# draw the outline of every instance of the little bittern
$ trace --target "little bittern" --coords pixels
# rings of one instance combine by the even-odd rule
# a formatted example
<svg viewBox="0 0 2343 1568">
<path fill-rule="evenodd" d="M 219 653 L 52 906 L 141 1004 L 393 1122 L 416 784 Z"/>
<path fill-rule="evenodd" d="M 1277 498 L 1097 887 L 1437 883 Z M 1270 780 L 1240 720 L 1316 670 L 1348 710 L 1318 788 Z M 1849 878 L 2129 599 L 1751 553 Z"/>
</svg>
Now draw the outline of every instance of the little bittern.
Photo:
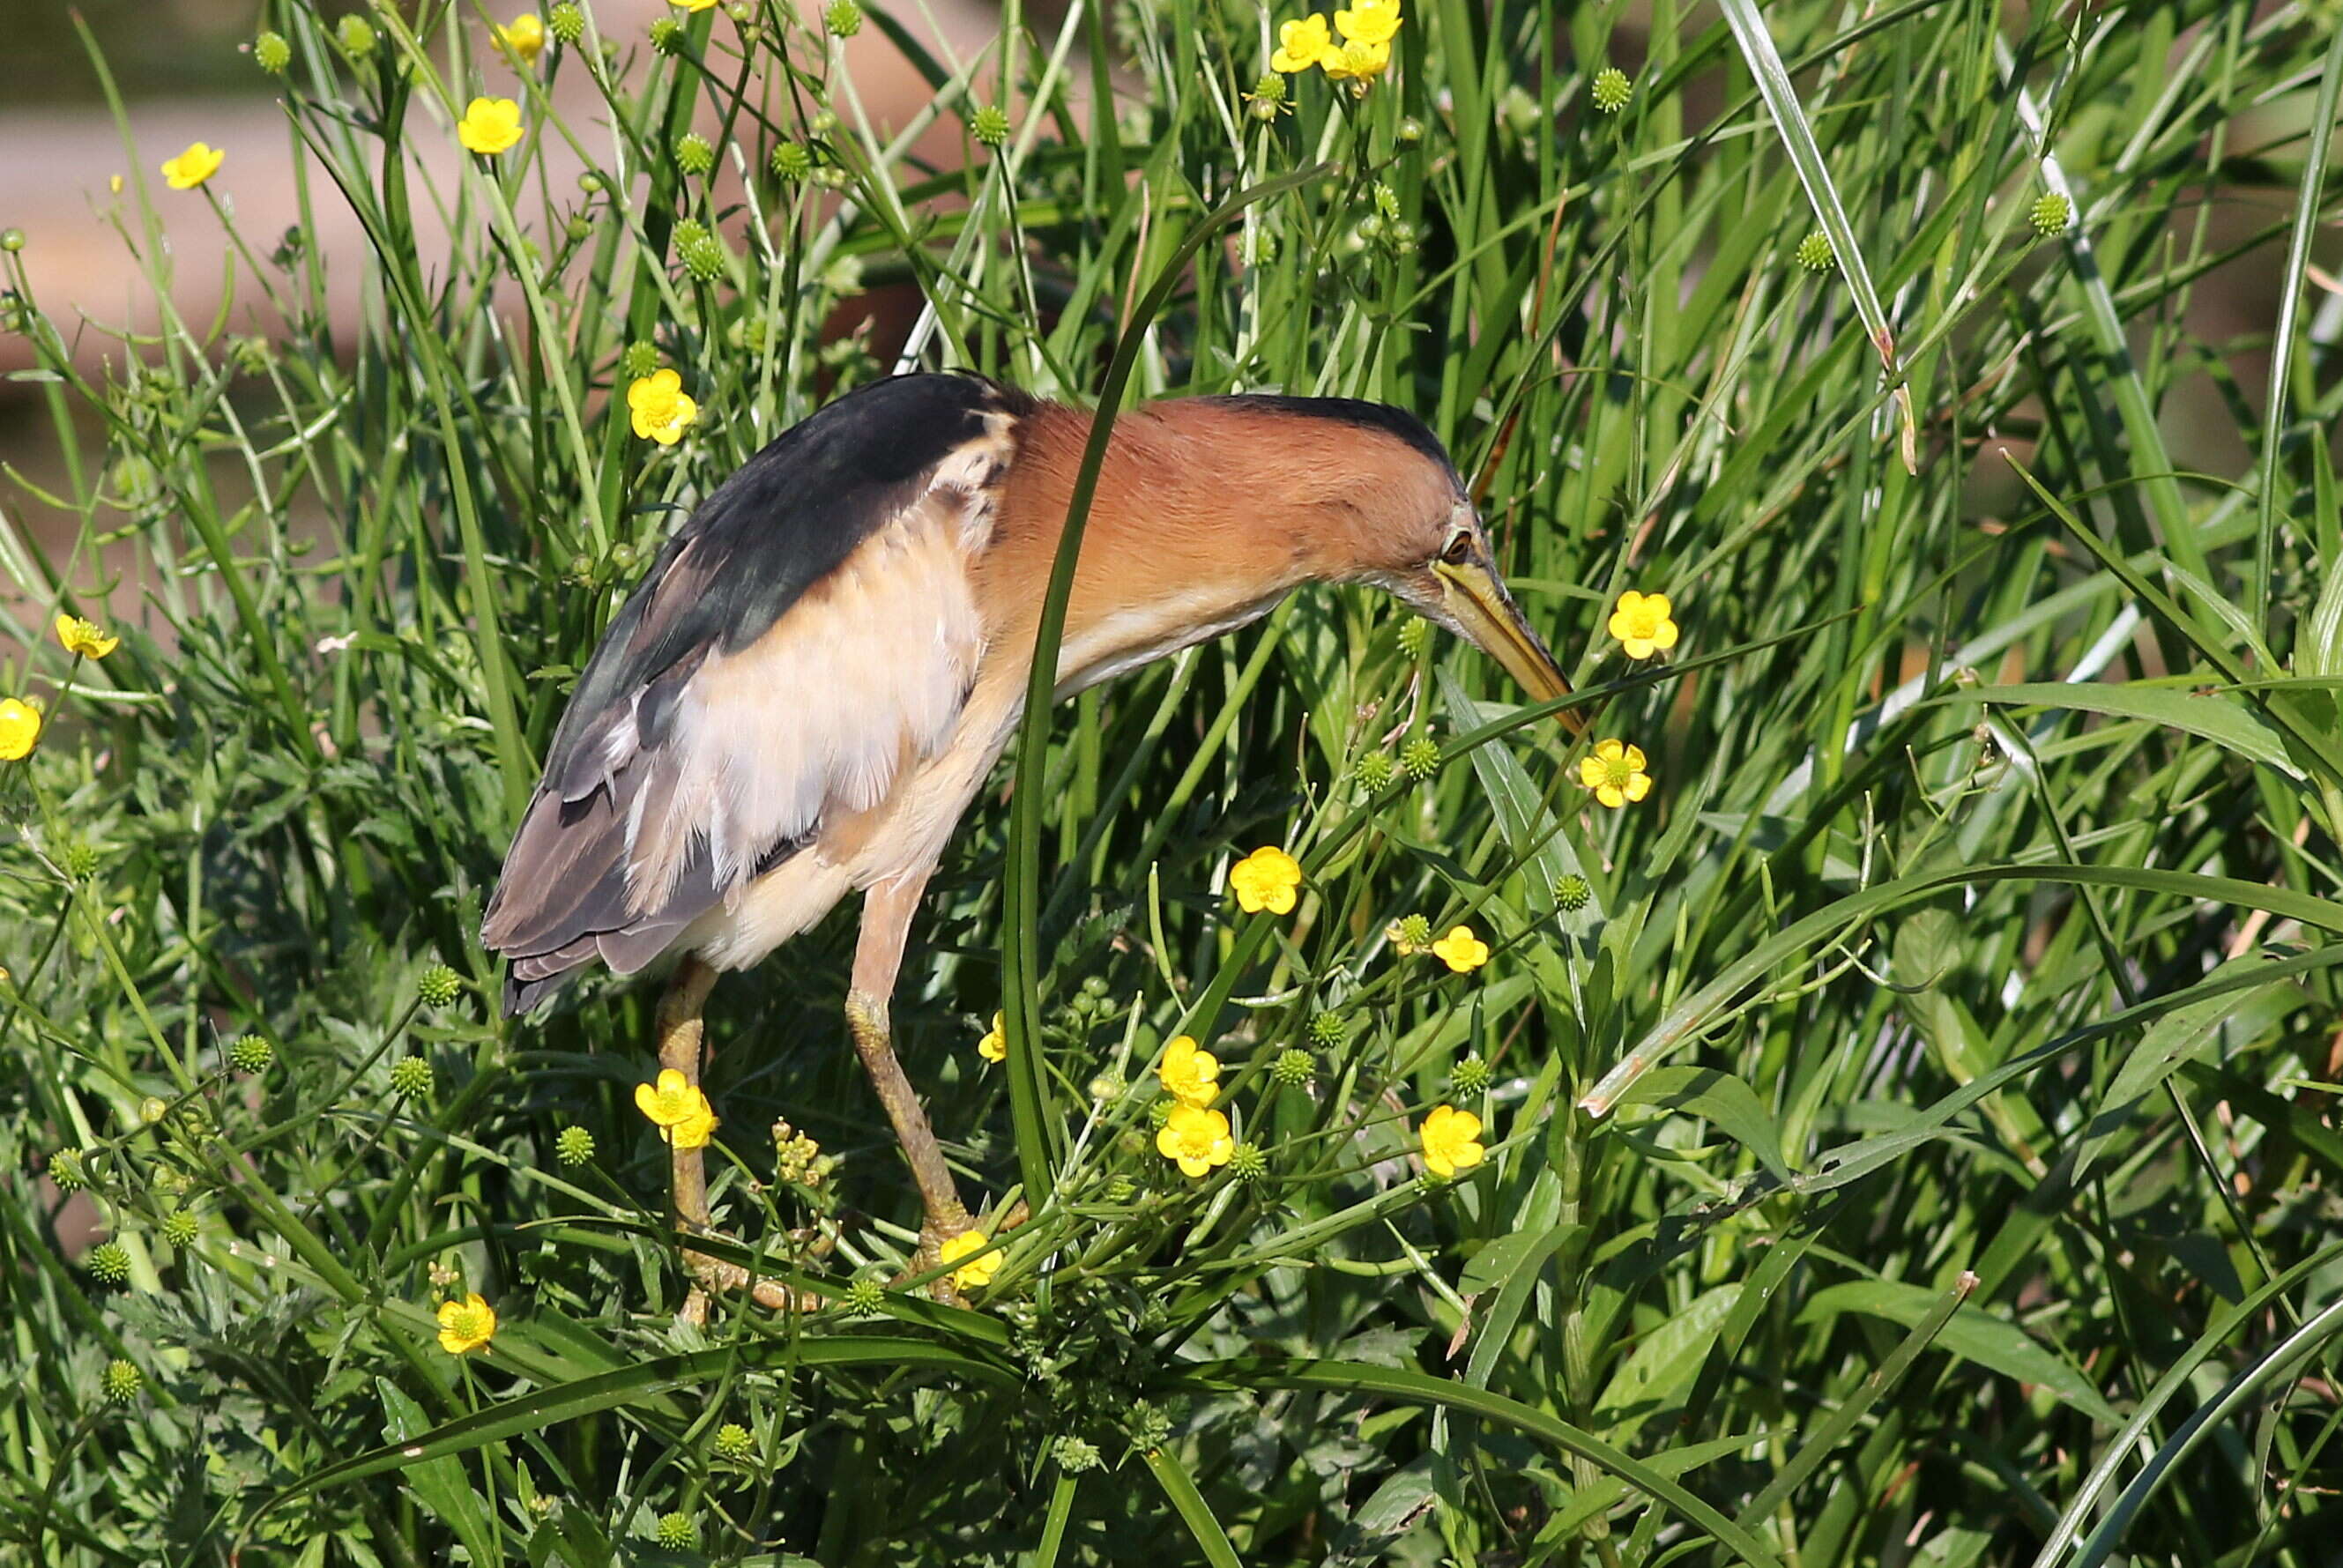
<svg viewBox="0 0 2343 1568">
<path fill-rule="evenodd" d="M 912 915 L 949 838 L 1019 723 L 1038 621 L 1092 417 L 971 376 L 930 374 L 890 378 L 840 398 L 777 438 L 712 493 L 665 546 L 609 628 L 573 692 L 488 912 L 482 940 L 510 960 L 505 1010 L 518 1015 L 586 963 L 629 975 L 668 953 L 683 956 L 659 1010 L 659 1060 L 697 1083 L 703 1063 L 701 1009 L 717 972 L 751 966 L 857 890 L 865 897 L 846 1010 L 852 1036 L 918 1181 L 930 1247 L 970 1225 L 945 1159 L 890 1045 L 889 1007 Z M 1540 700 L 1567 693 L 1565 678 L 1499 578 L 1481 522 L 1446 452 L 1418 419 L 1386 406 L 1340 399 L 1232 395 L 1163 401 L 1119 417 L 1096 487 L 1057 661 L 1060 697 L 1254 620 L 1297 586 L 1321 582 L 1372 583 L 1478 644 Z M 676 1219 L 689 1231 L 708 1222 L 699 1152 L 678 1149 L 671 1161 Z"/>
</svg>

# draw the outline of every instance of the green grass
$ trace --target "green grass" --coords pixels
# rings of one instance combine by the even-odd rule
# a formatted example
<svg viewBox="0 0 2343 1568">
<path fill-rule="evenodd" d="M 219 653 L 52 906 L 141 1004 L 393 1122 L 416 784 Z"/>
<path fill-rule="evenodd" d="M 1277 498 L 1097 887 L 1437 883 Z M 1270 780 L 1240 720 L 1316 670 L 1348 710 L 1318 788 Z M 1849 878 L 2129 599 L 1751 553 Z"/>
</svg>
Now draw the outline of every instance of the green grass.
<svg viewBox="0 0 2343 1568">
<path fill-rule="evenodd" d="M 8 474 L 5 565 L 28 605 L 8 689 L 46 704 L 39 749 L 0 769 L 0 1051 L 5 1051 L 0 1558 L 52 1563 L 2326 1563 L 2338 1538 L 2343 770 L 2343 526 L 2330 447 L 2343 311 L 2322 287 L 2267 303 L 2325 252 L 2335 16 L 2321 6 L 1769 4 L 1622 6 L 1413 6 L 1388 75 L 1354 99 L 1314 75 L 1256 114 L 1274 17 L 1214 1 L 1074 11 L 975 59 L 919 58 L 946 126 L 1003 108 L 1009 135 L 932 166 L 867 124 L 830 42 L 767 5 L 682 17 L 672 52 L 588 33 L 515 78 L 470 6 L 383 14 L 357 58 L 305 4 L 272 0 L 288 129 L 325 167 L 307 197 L 365 217 L 369 258 L 236 233 L 236 297 L 75 370 L 65 301 L 13 299 L 61 449 L 52 488 Z M 1383 398 L 1421 412 L 1479 482 L 1514 587 L 1657 784 L 1624 811 L 1593 804 L 1566 738 L 1483 663 L 1363 591 L 1305 593 L 1262 624 L 1055 709 L 959 835 L 905 970 L 899 1038 L 970 1192 L 1035 1208 L 967 1311 L 898 1289 L 917 1205 L 840 1023 L 850 910 L 716 996 L 719 1209 L 749 1252 L 830 1303 L 789 1318 L 730 1301 L 697 1331 L 661 1214 L 664 1153 L 630 1098 L 649 1071 L 649 987 L 590 982 L 548 1020 L 499 1023 L 478 913 L 570 680 L 640 566 L 691 499 L 830 394 L 892 367 L 821 324 L 872 288 L 921 300 L 920 362 L 970 366 L 1072 400 L 1267 387 Z M 1251 1173 L 1182 1178 L 1153 1149 L 1154 1053 L 1183 1030 L 1212 1048 Z M 156 284 L 236 182 L 235 156 L 200 194 L 136 174 L 115 216 Z M 633 344 L 680 374 L 702 417 L 672 450 L 632 437 L 622 400 Z M 522 84 L 527 141 L 496 159 L 430 160 L 468 98 Z M 1602 628 L 1627 588 L 1670 594 L 1684 638 L 1667 662 L 1631 665 Z M 1309 871 L 1292 916 L 1242 916 L 1225 891 L 1232 859 L 1270 842 Z M 1452 1182 L 1424 1173 L 1413 1129 L 1442 1102 L 1486 1119 L 1488 1160 Z M 1460 977 L 1388 934 L 1407 916 L 1488 936 L 1490 964 Z M 486 1354 L 443 1353 L 434 1310 L 478 1291 L 500 1314 Z M 123 629 L 119 651 L 75 667 L 46 628 L 59 608 Z M 327 272 L 365 267 L 363 327 L 328 337 Z M 746 185 L 683 174 L 672 146 L 697 124 Z M 585 74 L 608 110 L 560 121 L 542 89 Z M 777 1172 L 777 1118 L 838 1161 Z M 582 151 L 595 188 L 540 177 L 550 143 Z M 236 336 L 263 293 L 294 326 L 273 342 Z M 1606 64 L 1635 76 L 1615 116 L 1590 95 Z M 1010 1015 L 1009 1067 L 973 1049 L 995 1010 Z M 863 18 L 908 39 L 917 7 Z"/>
</svg>

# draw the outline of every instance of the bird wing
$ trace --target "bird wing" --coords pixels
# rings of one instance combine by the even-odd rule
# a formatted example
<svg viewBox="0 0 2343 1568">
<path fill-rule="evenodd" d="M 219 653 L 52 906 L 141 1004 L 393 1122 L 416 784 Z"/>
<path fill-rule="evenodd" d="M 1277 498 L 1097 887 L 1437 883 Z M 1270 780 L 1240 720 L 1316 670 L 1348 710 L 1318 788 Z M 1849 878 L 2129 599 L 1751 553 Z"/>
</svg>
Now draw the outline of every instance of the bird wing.
<svg viewBox="0 0 2343 1568">
<path fill-rule="evenodd" d="M 879 804 L 901 773 L 943 746 L 967 695 L 984 641 L 967 564 L 985 541 L 1023 404 L 1019 395 L 971 377 L 917 376 L 886 380 L 832 404 L 772 442 L 709 497 L 669 542 L 607 632 L 574 690 L 483 923 L 483 943 L 512 959 L 507 1011 L 522 1011 L 568 970 L 599 958 L 620 974 L 643 968 L 701 915 L 812 839 L 827 818 Z"/>
</svg>

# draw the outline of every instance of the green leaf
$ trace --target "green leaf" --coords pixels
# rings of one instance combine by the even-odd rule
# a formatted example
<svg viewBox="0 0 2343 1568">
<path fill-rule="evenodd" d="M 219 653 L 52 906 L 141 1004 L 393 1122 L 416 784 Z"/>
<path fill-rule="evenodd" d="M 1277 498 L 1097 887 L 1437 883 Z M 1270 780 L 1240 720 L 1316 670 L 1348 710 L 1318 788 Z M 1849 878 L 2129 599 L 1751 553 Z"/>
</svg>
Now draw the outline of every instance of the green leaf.
<svg viewBox="0 0 2343 1568">
<path fill-rule="evenodd" d="M 1978 1309 L 1953 1315 L 1938 1333 L 1939 1345 L 1982 1367 L 2026 1383 L 2042 1385 L 2093 1420 L 2112 1426 L 2121 1421 L 2094 1386 L 2065 1361 L 2044 1348 L 2018 1327 Z M 1801 1323 L 1824 1323 L 1844 1312 L 1858 1312 L 1885 1319 L 1909 1329 L 1925 1322 L 1942 1304 L 1941 1290 L 1897 1282 L 1859 1281 L 1824 1289 L 1808 1301 L 1796 1320 Z"/>
<path fill-rule="evenodd" d="M 1213 1568 L 1241 1568 L 1240 1560 L 1223 1528 L 1178 1459 L 1164 1449 L 1145 1450 L 1141 1457 Z"/>
<path fill-rule="evenodd" d="M 1687 1067 L 1657 1070 L 1641 1078 L 1622 1101 L 1622 1105 L 1652 1104 L 1701 1117 L 1752 1151 L 1771 1172 L 1786 1179 L 1792 1172 L 1780 1150 L 1776 1119 L 1745 1080 L 1715 1070 Z"/>
<path fill-rule="evenodd" d="M 1494 1239 L 1473 1254 L 1464 1270 L 1458 1286 L 1459 1294 L 1473 1298 L 1514 1278 L 1526 1266 L 1534 1267 L 1560 1243 L 1573 1227 L 1557 1227 L 1543 1233 L 1518 1231 Z"/>
<path fill-rule="evenodd" d="M 2219 1043 L 2231 1022 L 2244 1018 L 2247 1037 L 2258 1036 L 2278 1023 L 2304 999 L 2301 990 L 2282 978 L 2274 978 L 2266 985 L 2226 991 L 2177 1009 L 2152 1023 L 2123 1061 L 2099 1101 L 2092 1130 L 2077 1156 L 2073 1178 L 2078 1183 L 2105 1142 L 2118 1131 L 2113 1115 L 2154 1091 L 2185 1064 L 2204 1058 Z M 2213 975 L 2233 977 L 2268 968 L 2275 960 L 2268 954 L 2252 954 L 2220 966 Z"/>
<path fill-rule="evenodd" d="M 1606 1114 L 1636 1081 L 1667 1055 L 1719 1021 L 1728 1004 L 1774 969 L 1806 949 L 1887 910 L 1959 887 L 2006 881 L 2121 888 L 2245 908 L 2264 909 L 2327 930 L 2343 931 L 2343 904 L 2272 885 L 2165 870 L 2115 867 L 2001 865 L 1970 867 L 1889 881 L 1846 897 L 1794 923 L 1727 965 L 1664 1016 L 1579 1102 L 1594 1115 Z"/>
<path fill-rule="evenodd" d="M 2278 733 L 2254 715 L 2242 701 L 2217 694 L 2201 695 L 2152 684 L 2076 683 L 2028 683 L 1955 690 L 1939 699 L 1947 704 L 1996 704 L 2066 709 L 2139 719 L 2203 737 L 2235 753 L 2299 780 L 2305 776 L 2289 757 Z"/>
<path fill-rule="evenodd" d="M 504 1560 L 485 1503 L 466 1477 L 461 1462 L 450 1456 L 412 1463 L 407 1470 L 406 1482 L 422 1505 L 458 1536 L 477 1565 L 493 1563 Z M 376 1386 L 386 1412 L 386 1435 L 393 1445 L 405 1445 L 429 1426 L 427 1416 L 418 1404 L 385 1378 L 376 1378 Z"/>
<path fill-rule="evenodd" d="M 1596 1401 L 1596 1412 L 1617 1422 L 1624 1419 L 1629 1431 L 1657 1405 L 1663 1405 L 1692 1384 L 1716 1337 L 1740 1295 L 1740 1285 L 1733 1282 L 1702 1293 L 1681 1309 L 1669 1312 L 1653 1330 L 1644 1335 Z"/>
<path fill-rule="evenodd" d="M 1960 964 L 1962 932 L 1958 918 L 1952 911 L 1936 907 L 1913 911 L 1896 929 L 1892 948 L 1891 980 L 1899 990 L 1931 990 Z"/>
<path fill-rule="evenodd" d="M 1205 1387 L 1311 1389 L 1363 1396 L 1383 1396 L 1463 1412 L 1539 1438 L 1615 1477 L 1674 1511 L 1757 1568 L 1781 1568 L 1776 1559 L 1756 1537 L 1651 1466 L 1586 1432 L 1523 1403 L 1455 1381 L 1434 1378 L 1416 1371 L 1362 1366 L 1341 1362 L 1252 1358 L 1199 1364 L 1190 1372 L 1191 1380 Z"/>
<path fill-rule="evenodd" d="M 935 1370 L 1007 1388 L 1017 1386 L 1018 1377 L 1005 1368 L 928 1342 L 889 1336 L 807 1337 L 753 1341 L 720 1349 L 659 1358 L 620 1371 L 549 1387 L 490 1406 L 414 1437 L 320 1468 L 272 1496 L 254 1516 L 253 1523 L 273 1510 L 306 1493 L 472 1450 L 503 1439 L 606 1410 L 639 1408 L 674 1391 L 699 1387 L 739 1371 L 778 1367 L 871 1364 Z"/>
<path fill-rule="evenodd" d="M 1786 149 L 1822 228 L 1828 236 L 1853 302 L 1881 362 L 1884 377 L 1900 390 L 1901 374 L 1893 328 L 1867 268 L 1855 232 L 1787 72 L 1755 0 L 1717 0 L 1722 12 Z M 1913 414 L 1907 397 L 1896 398 L 1905 434 L 1905 458 L 1907 468 L 1913 467 Z"/>
</svg>

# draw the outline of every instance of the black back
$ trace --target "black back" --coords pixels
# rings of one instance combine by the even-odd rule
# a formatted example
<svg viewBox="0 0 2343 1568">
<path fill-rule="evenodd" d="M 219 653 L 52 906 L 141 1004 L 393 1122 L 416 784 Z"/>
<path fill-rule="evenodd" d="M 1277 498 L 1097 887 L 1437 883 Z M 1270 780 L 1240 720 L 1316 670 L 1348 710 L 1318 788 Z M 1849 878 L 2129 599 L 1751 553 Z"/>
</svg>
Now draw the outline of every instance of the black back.
<svg viewBox="0 0 2343 1568">
<path fill-rule="evenodd" d="M 1197 401 L 1255 407 L 1290 414 L 1334 420 L 1380 431 L 1392 436 L 1443 466 L 1453 478 L 1457 474 L 1446 448 L 1419 417 L 1408 412 L 1384 404 L 1349 398 L 1311 397 L 1268 394 L 1242 394 L 1203 397 Z"/>
</svg>

